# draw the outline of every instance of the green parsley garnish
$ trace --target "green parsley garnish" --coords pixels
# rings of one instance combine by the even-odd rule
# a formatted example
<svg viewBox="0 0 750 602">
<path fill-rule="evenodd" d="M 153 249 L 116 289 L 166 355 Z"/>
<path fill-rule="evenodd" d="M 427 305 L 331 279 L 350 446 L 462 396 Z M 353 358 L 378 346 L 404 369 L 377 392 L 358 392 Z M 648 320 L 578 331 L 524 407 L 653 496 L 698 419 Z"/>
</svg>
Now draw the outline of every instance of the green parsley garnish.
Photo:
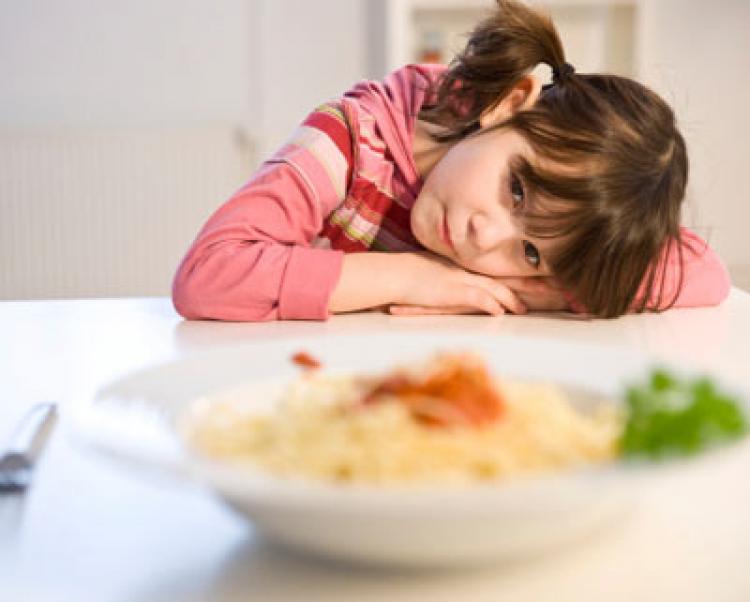
<svg viewBox="0 0 750 602">
<path fill-rule="evenodd" d="M 627 391 L 628 420 L 620 443 L 623 455 L 627 457 L 645 456 L 654 459 L 670 456 L 691 455 L 708 448 L 739 438 L 747 433 L 748 427 L 747 420 L 735 398 L 718 389 L 710 379 L 704 377 L 691 380 L 678 378 L 660 369 L 654 371 L 647 382 L 629 387 Z"/>
</svg>

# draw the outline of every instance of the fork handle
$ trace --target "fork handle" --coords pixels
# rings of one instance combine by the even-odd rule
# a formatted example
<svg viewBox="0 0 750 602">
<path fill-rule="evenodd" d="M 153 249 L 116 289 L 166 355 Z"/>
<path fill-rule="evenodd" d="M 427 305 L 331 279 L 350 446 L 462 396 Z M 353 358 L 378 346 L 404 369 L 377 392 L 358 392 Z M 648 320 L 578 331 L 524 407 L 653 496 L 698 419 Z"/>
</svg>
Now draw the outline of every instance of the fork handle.
<svg viewBox="0 0 750 602">
<path fill-rule="evenodd" d="M 56 403 L 39 403 L 32 407 L 24 416 L 10 440 L 8 451 L 20 453 L 24 455 L 30 463 L 34 463 L 43 448 L 50 433 L 57 419 Z"/>
</svg>

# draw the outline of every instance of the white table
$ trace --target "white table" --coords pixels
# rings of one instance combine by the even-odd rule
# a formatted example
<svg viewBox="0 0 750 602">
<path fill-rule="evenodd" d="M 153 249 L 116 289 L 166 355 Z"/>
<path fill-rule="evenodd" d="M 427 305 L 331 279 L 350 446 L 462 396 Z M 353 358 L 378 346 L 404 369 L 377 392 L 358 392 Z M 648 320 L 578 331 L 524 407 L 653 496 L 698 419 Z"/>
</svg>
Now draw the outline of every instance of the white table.
<svg viewBox="0 0 750 602">
<path fill-rule="evenodd" d="M 626 521 L 568 549 L 526 562 L 466 572 L 389 572 L 354 568 L 306 558 L 273 548 L 255 537 L 252 526 L 225 509 L 209 492 L 134 474 L 72 444 L 65 431 L 65 405 L 79 396 L 89 396 L 110 378 L 154 362 L 175 358 L 196 350 L 234 342 L 303 335 L 435 328 L 552 337 L 631 346 L 712 368 L 718 366 L 750 388 L 750 295 L 735 289 L 723 306 L 597 321 L 540 316 L 398 318 L 372 312 L 338 316 L 325 323 L 297 322 L 256 324 L 182 321 L 166 298 L 12 302 L 0 302 L 0 441 L 23 411 L 39 400 L 59 401 L 62 420 L 40 462 L 33 487 L 24 500 L 0 500 L 4 533 L 0 533 L 0 600 L 100 602 L 115 601 L 279 600 L 332 601 L 406 600 L 434 602 L 464 600 L 544 601 L 750 601 L 750 460 L 739 455 L 716 470 L 678 473 L 648 491 L 641 506 Z"/>
</svg>

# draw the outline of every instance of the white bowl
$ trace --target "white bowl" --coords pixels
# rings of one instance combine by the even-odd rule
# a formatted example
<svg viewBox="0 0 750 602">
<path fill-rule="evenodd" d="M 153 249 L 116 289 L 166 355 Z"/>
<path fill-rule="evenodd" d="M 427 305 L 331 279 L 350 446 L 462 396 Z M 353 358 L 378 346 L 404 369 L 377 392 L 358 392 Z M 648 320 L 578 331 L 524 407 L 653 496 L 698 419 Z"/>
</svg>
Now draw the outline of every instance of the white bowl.
<svg viewBox="0 0 750 602">
<path fill-rule="evenodd" d="M 407 566 L 460 566 L 533 554 L 591 532 L 596 527 L 621 516 L 632 504 L 642 483 L 637 475 L 656 469 L 648 466 L 636 469 L 617 463 L 601 468 L 570 471 L 467 488 L 444 486 L 384 488 L 316 483 L 281 478 L 256 470 L 245 470 L 202 458 L 186 449 L 174 430 L 175 418 L 196 398 L 255 383 L 286 383 L 300 374 L 289 358 L 298 351 L 307 351 L 337 372 L 381 372 L 399 364 L 423 360 L 437 350 L 472 350 L 482 354 L 495 374 L 516 378 L 551 381 L 618 400 L 626 384 L 644 378 L 657 361 L 628 349 L 535 338 L 437 333 L 409 333 L 295 339 L 239 345 L 211 350 L 125 376 L 99 390 L 95 397 L 77 406 L 69 421 L 77 440 L 140 469 L 156 469 L 205 483 L 235 509 L 249 517 L 261 533 L 274 540 L 304 551 L 354 562 Z"/>
</svg>

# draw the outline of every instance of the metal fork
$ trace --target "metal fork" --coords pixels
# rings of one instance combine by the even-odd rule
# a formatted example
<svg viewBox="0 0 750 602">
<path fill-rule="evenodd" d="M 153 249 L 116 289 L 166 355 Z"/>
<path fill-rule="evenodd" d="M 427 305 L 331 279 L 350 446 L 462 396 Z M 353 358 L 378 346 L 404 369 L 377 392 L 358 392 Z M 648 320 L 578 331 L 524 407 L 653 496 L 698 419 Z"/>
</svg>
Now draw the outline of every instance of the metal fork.
<svg viewBox="0 0 750 602">
<path fill-rule="evenodd" d="M 57 414 L 56 403 L 41 403 L 34 406 L 23 418 L 11 438 L 7 451 L 0 458 L 0 493 L 16 493 L 24 491 L 30 484 L 33 468 L 57 420 Z"/>
</svg>

